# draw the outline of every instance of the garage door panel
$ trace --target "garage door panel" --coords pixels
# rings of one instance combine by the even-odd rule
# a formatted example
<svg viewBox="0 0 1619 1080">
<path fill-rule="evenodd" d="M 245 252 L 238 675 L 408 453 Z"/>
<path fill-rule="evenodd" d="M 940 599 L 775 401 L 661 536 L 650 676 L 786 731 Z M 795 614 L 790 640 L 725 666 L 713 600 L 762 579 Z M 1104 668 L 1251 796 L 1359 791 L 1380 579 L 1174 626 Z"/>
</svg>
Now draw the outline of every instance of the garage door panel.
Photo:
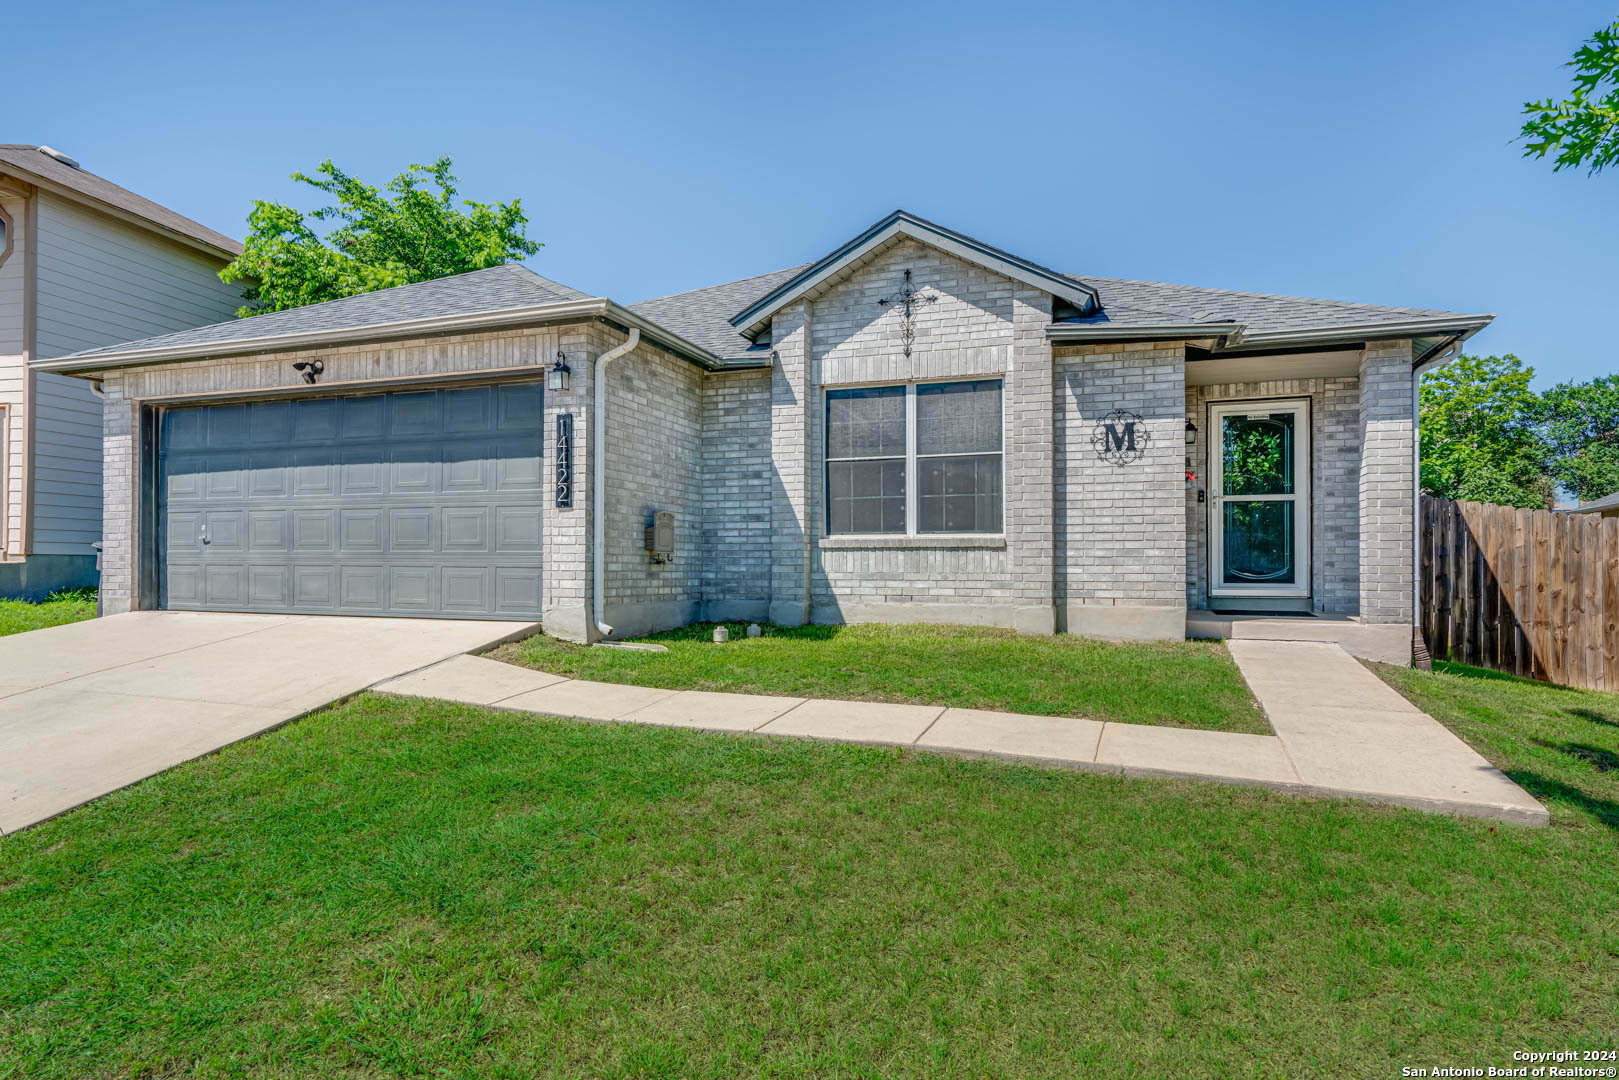
<svg viewBox="0 0 1619 1080">
<path fill-rule="evenodd" d="M 339 424 L 341 399 L 306 399 L 293 403 L 291 442 L 302 444 L 328 444 L 336 442 L 340 435 Z"/>
<path fill-rule="evenodd" d="M 337 567 L 333 565 L 312 566 L 295 564 L 292 569 L 293 595 L 291 607 L 300 610 L 317 610 L 334 608 L 337 596 Z"/>
<path fill-rule="evenodd" d="M 436 492 L 439 488 L 439 469 L 440 465 L 438 448 L 427 444 L 417 443 L 390 448 L 388 469 L 389 475 L 388 490 L 390 494 L 419 495 Z"/>
<path fill-rule="evenodd" d="M 165 533 L 162 602 L 175 608 L 536 619 L 540 613 L 544 482 L 541 386 L 531 383 L 166 410 L 159 437 L 159 512 Z"/>
<path fill-rule="evenodd" d="M 253 607 L 286 607 L 291 603 L 290 586 L 290 568 L 285 566 L 249 566 L 247 570 L 248 604 Z"/>
<path fill-rule="evenodd" d="M 223 555 L 234 555 L 246 551 L 246 512 L 239 510 L 207 511 L 202 515 L 202 544 L 208 549 L 204 554 Z"/>
<path fill-rule="evenodd" d="M 485 553 L 490 550 L 489 537 L 489 509 L 480 507 L 448 507 L 441 511 L 441 545 L 444 552 L 461 554 L 470 553 Z"/>
<path fill-rule="evenodd" d="M 442 392 L 395 393 L 386 397 L 387 433 L 392 437 L 407 437 L 437 434 L 442 428 L 440 410 L 443 397 Z"/>
<path fill-rule="evenodd" d="M 293 550 L 300 554 L 336 552 L 336 509 L 316 510 L 297 510 L 292 513 L 293 529 Z"/>
<path fill-rule="evenodd" d="M 521 507 L 501 507 L 495 507 L 495 552 L 499 554 L 537 554 L 541 551 L 542 533 L 540 510 Z"/>
<path fill-rule="evenodd" d="M 291 552 L 291 514 L 284 510 L 249 511 L 248 522 L 248 551 L 254 554 L 285 555 Z"/>
<path fill-rule="evenodd" d="M 249 446 L 283 447 L 290 444 L 292 437 L 293 402 L 272 402 L 249 405 L 247 409 L 246 441 Z"/>
<path fill-rule="evenodd" d="M 390 608 L 395 611 L 407 611 L 428 612 L 434 610 L 436 605 L 433 595 L 434 570 L 427 566 L 390 566 L 389 570 L 388 585 Z"/>
<path fill-rule="evenodd" d="M 381 510 L 342 509 L 338 511 L 338 549 L 340 554 L 379 553 L 384 550 L 383 529 L 383 514 Z"/>
<path fill-rule="evenodd" d="M 540 428 L 543 416 L 543 400 L 540 384 L 535 383 L 499 385 L 495 388 L 496 404 L 496 431 L 502 434 L 522 434 Z"/>
<path fill-rule="evenodd" d="M 443 430 L 447 433 L 483 434 L 491 430 L 494 420 L 492 387 L 477 387 L 446 392 L 444 398 Z"/>
<path fill-rule="evenodd" d="M 345 496 L 362 495 L 382 495 L 386 488 L 385 476 L 387 469 L 387 462 L 375 447 L 361 447 L 344 450 L 339 471 L 339 493 Z"/>
<path fill-rule="evenodd" d="M 231 606 L 247 606 L 246 567 L 240 563 L 206 564 L 203 569 L 204 603 L 210 607 Z"/>
<path fill-rule="evenodd" d="M 496 599 L 495 614 L 523 615 L 540 609 L 541 589 L 541 573 L 539 567 L 527 568 L 501 566 L 496 568 Z"/>
<path fill-rule="evenodd" d="M 445 566 L 440 568 L 441 596 L 441 607 L 447 612 L 467 614 L 488 614 L 491 610 L 492 569 L 481 566 Z"/>
<path fill-rule="evenodd" d="M 355 611 L 380 612 L 384 610 L 384 596 L 385 568 L 381 565 L 339 566 L 339 600 L 343 609 Z"/>
<path fill-rule="evenodd" d="M 436 515 L 432 507 L 390 508 L 389 517 L 388 551 L 396 553 L 430 553 L 434 551 L 433 523 Z"/>
</svg>

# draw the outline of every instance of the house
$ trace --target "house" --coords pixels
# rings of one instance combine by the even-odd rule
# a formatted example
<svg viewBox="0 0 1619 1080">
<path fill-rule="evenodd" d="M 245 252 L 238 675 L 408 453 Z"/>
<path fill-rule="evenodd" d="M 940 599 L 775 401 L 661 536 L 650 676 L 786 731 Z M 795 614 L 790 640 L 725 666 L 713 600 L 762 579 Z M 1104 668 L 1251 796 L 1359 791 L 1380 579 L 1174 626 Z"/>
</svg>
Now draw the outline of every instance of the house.
<svg viewBox="0 0 1619 1080">
<path fill-rule="evenodd" d="M 242 248 L 234 241 L 85 170 L 73 159 L 48 147 L 0 143 L 0 596 L 40 597 L 54 589 L 96 584 L 96 560 L 92 546 L 101 536 L 101 427 L 104 409 L 88 383 L 34 368 L 31 362 L 227 319 L 240 303 L 238 291 L 219 282 L 217 274 Z"/>
<path fill-rule="evenodd" d="M 1619 517 L 1619 493 L 1615 493 L 1606 497 L 1581 503 L 1578 507 L 1559 508 L 1560 512 L 1587 514 L 1597 514 L 1603 517 Z"/>
<path fill-rule="evenodd" d="M 895 212 L 814 263 L 624 307 L 510 265 L 36 362 L 36 370 L 93 380 L 105 399 L 105 610 L 160 608 L 543 619 L 546 632 L 579 641 L 636 634 L 704 619 L 747 619 L 789 624 L 882 620 L 969 623 L 1126 639 L 1181 638 L 1196 611 L 1287 613 L 1369 633 L 1408 658 L 1414 606 L 1415 380 L 1492 318 L 1060 273 L 904 212 Z"/>
</svg>

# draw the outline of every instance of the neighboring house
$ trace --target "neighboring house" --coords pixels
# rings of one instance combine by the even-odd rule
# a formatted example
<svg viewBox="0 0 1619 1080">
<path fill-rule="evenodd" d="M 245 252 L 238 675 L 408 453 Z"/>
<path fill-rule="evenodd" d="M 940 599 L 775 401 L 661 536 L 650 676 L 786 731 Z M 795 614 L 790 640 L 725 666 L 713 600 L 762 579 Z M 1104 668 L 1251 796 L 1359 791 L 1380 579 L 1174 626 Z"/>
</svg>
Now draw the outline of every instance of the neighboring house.
<svg viewBox="0 0 1619 1080">
<path fill-rule="evenodd" d="M 217 272 L 242 249 L 236 242 L 90 173 L 59 152 L 31 145 L 0 144 L 0 359 L 0 596 L 39 597 L 57 588 L 96 584 L 94 544 L 101 536 L 101 405 L 85 382 L 30 369 L 29 362 L 209 323 L 229 317 L 240 302 L 237 289 L 219 282 Z"/>
<path fill-rule="evenodd" d="M 1560 512 L 1587 514 L 1598 514 L 1603 517 L 1619 517 L 1619 492 L 1603 498 L 1583 503 L 1577 507 L 1565 508 L 1559 508 Z"/>
<path fill-rule="evenodd" d="M 1324 612 L 1386 638 L 1384 651 L 1408 656 L 1414 603 L 1415 379 L 1492 318 L 1061 274 L 908 214 L 895 213 L 813 264 L 628 306 L 578 292 L 511 265 L 39 362 L 39 369 L 100 381 L 106 400 L 106 610 L 161 608 L 539 619 L 549 633 L 581 641 L 639 633 L 707 618 L 829 623 L 864 620 L 961 622 L 1122 638 L 1180 638 L 1190 609 Z"/>
</svg>

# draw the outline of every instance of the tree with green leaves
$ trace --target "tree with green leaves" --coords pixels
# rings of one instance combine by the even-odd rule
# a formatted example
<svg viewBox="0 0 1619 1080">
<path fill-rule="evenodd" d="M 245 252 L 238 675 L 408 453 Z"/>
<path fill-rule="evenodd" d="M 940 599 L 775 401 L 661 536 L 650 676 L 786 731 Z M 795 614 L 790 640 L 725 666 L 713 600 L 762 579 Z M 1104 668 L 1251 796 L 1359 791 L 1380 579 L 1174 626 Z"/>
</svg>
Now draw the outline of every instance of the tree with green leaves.
<svg viewBox="0 0 1619 1080">
<path fill-rule="evenodd" d="M 1619 375 L 1605 375 L 1583 383 L 1565 382 L 1541 394 L 1535 409 L 1536 424 L 1547 451 L 1550 474 L 1582 502 L 1601 498 L 1619 491 Z"/>
<path fill-rule="evenodd" d="M 1619 20 L 1587 39 L 1565 66 L 1574 69 L 1573 89 L 1568 97 L 1558 102 L 1550 98 L 1525 103 L 1524 112 L 1527 117 L 1519 135 L 1526 145 L 1524 155 L 1542 158 L 1552 155 L 1554 172 L 1567 167 L 1586 166 L 1593 175 L 1619 160 Z"/>
<path fill-rule="evenodd" d="M 1445 499 L 1462 499 L 1522 507 L 1542 508 L 1551 506 L 1556 487 L 1545 466 L 1545 449 L 1536 430 L 1539 400 L 1530 387 L 1534 371 L 1511 354 L 1499 357 L 1462 356 L 1423 377 L 1420 389 L 1420 471 L 1422 491 Z"/>
<path fill-rule="evenodd" d="M 245 304 L 236 314 L 245 317 L 495 266 L 536 253 L 540 245 L 525 236 L 526 217 L 517 198 L 508 203 L 456 202 L 457 182 L 447 155 L 428 165 L 413 164 L 380 189 L 361 182 L 325 159 L 312 176 L 295 172 L 291 178 L 315 188 L 336 201 L 307 213 L 282 204 L 257 200 L 248 219 L 250 230 L 243 253 L 219 273 L 222 281 L 243 283 Z M 322 236 L 309 220 L 334 225 Z"/>
</svg>

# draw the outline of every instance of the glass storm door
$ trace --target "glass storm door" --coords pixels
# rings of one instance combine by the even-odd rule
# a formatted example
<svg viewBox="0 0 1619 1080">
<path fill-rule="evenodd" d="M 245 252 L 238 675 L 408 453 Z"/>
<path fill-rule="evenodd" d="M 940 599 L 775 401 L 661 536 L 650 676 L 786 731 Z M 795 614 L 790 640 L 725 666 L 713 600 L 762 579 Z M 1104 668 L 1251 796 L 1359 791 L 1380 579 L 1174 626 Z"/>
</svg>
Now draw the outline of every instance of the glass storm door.
<svg viewBox="0 0 1619 1080">
<path fill-rule="evenodd" d="M 1238 597 L 1302 597 L 1309 596 L 1309 416 L 1307 400 L 1218 404 L 1210 407 L 1210 420 L 1215 450 L 1211 460 L 1210 595 Z"/>
</svg>

